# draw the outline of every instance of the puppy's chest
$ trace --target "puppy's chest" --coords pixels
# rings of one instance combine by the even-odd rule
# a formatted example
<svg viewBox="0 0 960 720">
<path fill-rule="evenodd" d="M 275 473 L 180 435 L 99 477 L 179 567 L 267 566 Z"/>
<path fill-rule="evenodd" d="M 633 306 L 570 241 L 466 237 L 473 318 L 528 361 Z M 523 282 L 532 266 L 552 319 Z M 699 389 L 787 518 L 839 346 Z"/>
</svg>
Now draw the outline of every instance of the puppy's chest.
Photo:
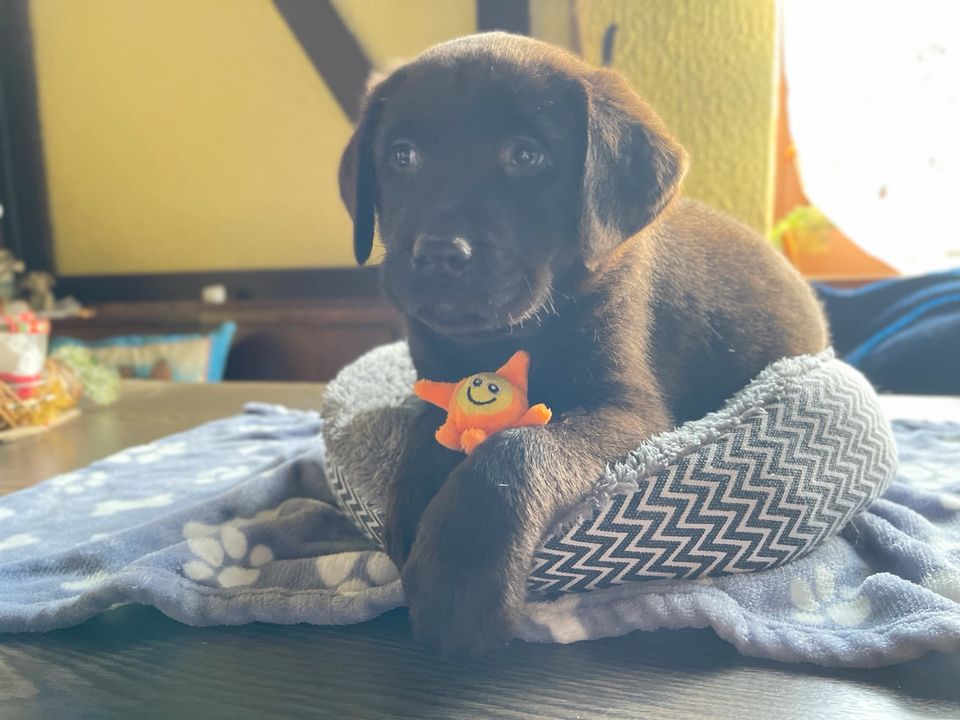
<svg viewBox="0 0 960 720">
<path fill-rule="evenodd" d="M 593 405 L 601 394 L 600 388 L 602 383 L 598 381 L 598 368 L 592 367 L 592 359 L 583 354 L 562 354 L 538 358 L 532 357 L 528 391 L 529 404 L 545 403 L 556 415 L 582 407 Z"/>
<path fill-rule="evenodd" d="M 531 361 L 528 388 L 528 397 L 530 404 L 543 403 L 552 409 L 555 415 L 580 408 L 590 407 L 604 401 L 610 377 L 610 368 L 602 345 L 592 343 L 580 333 L 568 332 L 559 335 L 545 337 L 539 342 L 524 348 L 530 353 Z"/>
</svg>

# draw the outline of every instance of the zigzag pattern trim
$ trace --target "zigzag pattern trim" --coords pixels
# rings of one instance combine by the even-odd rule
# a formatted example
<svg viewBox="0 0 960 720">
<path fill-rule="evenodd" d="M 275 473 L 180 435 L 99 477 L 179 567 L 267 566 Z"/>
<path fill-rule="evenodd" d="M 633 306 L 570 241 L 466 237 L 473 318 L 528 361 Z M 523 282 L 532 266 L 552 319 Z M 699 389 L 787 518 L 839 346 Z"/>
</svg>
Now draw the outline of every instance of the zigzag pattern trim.
<svg viewBox="0 0 960 720">
<path fill-rule="evenodd" d="M 527 589 L 538 594 L 583 592 L 631 581 L 664 578 L 695 578 L 756 571 L 775 567 L 807 554 L 845 526 L 853 516 L 880 495 L 895 475 L 896 455 L 890 431 L 868 384 L 852 371 L 817 372 L 729 432 L 656 473 L 640 480 L 636 491 L 614 496 L 583 522 L 548 539 L 536 554 Z"/>
<path fill-rule="evenodd" d="M 360 528 L 367 537 L 379 546 L 383 547 L 383 524 L 379 515 L 370 509 L 364 501 L 350 487 L 339 468 L 328 453 L 326 460 L 326 468 L 330 484 L 339 501 L 340 506 L 351 516 L 356 526 Z"/>
</svg>

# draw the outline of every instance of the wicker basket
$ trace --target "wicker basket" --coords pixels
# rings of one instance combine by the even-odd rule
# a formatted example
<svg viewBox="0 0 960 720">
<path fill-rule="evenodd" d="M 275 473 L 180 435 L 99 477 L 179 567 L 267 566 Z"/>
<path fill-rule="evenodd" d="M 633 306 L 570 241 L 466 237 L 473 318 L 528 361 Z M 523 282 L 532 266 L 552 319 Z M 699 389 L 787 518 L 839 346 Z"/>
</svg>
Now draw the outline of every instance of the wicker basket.
<svg viewBox="0 0 960 720">
<path fill-rule="evenodd" d="M 20 397 L 16 391 L 7 384 L 0 382 L 0 431 L 33 426 L 43 426 L 55 421 L 61 414 L 77 405 L 82 393 L 82 386 L 73 371 L 63 363 L 53 358 L 45 360 L 43 381 L 29 397 Z"/>
</svg>

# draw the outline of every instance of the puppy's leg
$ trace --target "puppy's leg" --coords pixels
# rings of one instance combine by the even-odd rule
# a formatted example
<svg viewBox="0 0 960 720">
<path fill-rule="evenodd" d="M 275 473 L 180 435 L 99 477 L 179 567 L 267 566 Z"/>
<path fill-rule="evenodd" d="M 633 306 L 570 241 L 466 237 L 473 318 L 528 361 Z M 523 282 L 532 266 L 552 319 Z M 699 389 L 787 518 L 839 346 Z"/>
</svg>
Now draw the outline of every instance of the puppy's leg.
<svg viewBox="0 0 960 720">
<path fill-rule="evenodd" d="M 588 493 L 608 462 L 624 456 L 644 438 L 671 427 L 666 412 L 658 401 L 641 410 L 613 408 L 570 414 L 553 424 L 512 429 L 493 435 L 455 469 L 423 513 L 414 543 L 401 575 L 415 634 L 424 642 L 452 655 L 473 654 L 510 641 L 525 597 L 526 580 L 537 544 L 556 517 Z"/>
<path fill-rule="evenodd" d="M 439 427 L 444 421 L 444 410 L 425 404 L 423 409 L 414 419 L 398 465 L 398 471 L 387 491 L 385 541 L 388 554 L 398 567 L 402 567 L 414 541 L 418 521 L 422 513 L 455 466 L 465 457 L 462 453 L 452 451 L 439 443 L 436 435 Z"/>
</svg>

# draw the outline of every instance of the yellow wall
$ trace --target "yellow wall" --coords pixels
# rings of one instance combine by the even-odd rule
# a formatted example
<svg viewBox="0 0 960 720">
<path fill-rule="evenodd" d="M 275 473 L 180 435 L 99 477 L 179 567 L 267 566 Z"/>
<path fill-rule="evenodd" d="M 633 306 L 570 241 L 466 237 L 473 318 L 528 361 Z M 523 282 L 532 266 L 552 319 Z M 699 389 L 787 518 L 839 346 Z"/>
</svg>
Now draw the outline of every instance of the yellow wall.
<svg viewBox="0 0 960 720">
<path fill-rule="evenodd" d="M 352 265 L 349 220 L 340 203 L 335 176 L 340 153 L 351 131 L 349 122 L 269 0 L 32 0 L 31 7 L 48 187 L 58 271 L 65 275 Z M 581 40 L 587 59 L 598 60 L 600 39 L 608 22 L 620 22 L 615 63 L 657 107 L 695 157 L 688 189 L 760 227 L 768 216 L 772 152 L 773 0 L 675 0 L 578 0 Z M 335 6 L 377 68 L 413 56 L 434 43 L 475 30 L 475 0 L 334 0 Z M 568 0 L 531 0 L 532 33 L 557 44 L 569 44 Z"/>
<path fill-rule="evenodd" d="M 350 124 L 269 0 L 84 0 L 80 2 L 33 0 L 32 13 L 43 137 L 58 270 L 63 275 L 342 265 L 352 264 L 349 221 L 340 203 L 335 177 L 340 152 L 350 134 Z M 373 57 L 411 56 L 437 41 L 473 31 L 473 2 L 342 1 L 337 4 Z M 412 4 L 434 20 L 413 32 L 393 33 Z"/>
<path fill-rule="evenodd" d="M 572 49 L 572 25 L 569 9 L 573 7 L 572 0 L 528 0 L 530 24 L 530 34 L 537 38 L 568 49 Z"/>
<path fill-rule="evenodd" d="M 775 0 L 576 0 L 584 59 L 599 62 L 603 33 L 610 22 L 618 24 L 613 67 L 627 75 L 641 95 L 649 100 L 691 155 L 691 166 L 685 187 L 686 194 L 725 210 L 763 232 L 771 226 L 775 156 L 777 51 Z"/>
<path fill-rule="evenodd" d="M 476 0 L 332 0 L 334 6 L 361 46 L 375 68 L 382 69 L 390 67 L 400 61 L 410 60 L 432 45 L 476 31 Z"/>
<path fill-rule="evenodd" d="M 685 184 L 685 194 L 725 210 L 765 234 L 772 225 L 775 171 L 776 118 L 779 64 L 778 60 L 776 0 L 529 0 L 532 35 L 567 48 L 579 47 L 585 59 L 599 65 L 603 35 L 611 23 L 617 24 L 613 67 L 622 72 L 661 115 L 691 155 L 691 168 Z M 577 38 L 573 41 L 567 8 L 575 9 Z"/>
<path fill-rule="evenodd" d="M 80 2 L 33 0 L 32 10 L 41 115 L 58 270 L 63 274 L 133 273 L 218 268 L 280 267 L 350 262 L 349 225 L 337 195 L 334 148 L 348 140 L 351 126 L 268 0 L 84 0 Z"/>
</svg>

